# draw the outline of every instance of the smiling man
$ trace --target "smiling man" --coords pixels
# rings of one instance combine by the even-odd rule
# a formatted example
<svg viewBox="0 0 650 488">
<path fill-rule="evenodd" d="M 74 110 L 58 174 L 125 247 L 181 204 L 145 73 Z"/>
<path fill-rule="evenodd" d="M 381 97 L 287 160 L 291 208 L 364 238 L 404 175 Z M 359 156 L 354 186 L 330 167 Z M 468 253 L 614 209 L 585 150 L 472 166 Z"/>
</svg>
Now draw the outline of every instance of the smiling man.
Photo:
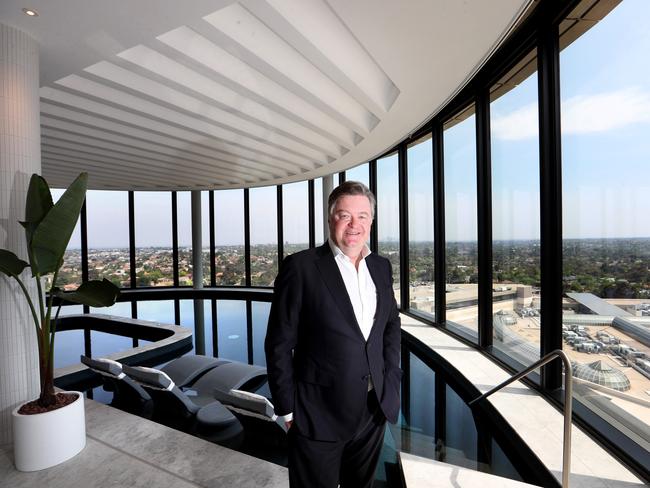
<svg viewBox="0 0 650 488">
<path fill-rule="evenodd" d="M 366 186 L 358 182 L 348 181 L 336 188 L 328 198 L 329 239 L 324 245 L 288 256 L 284 261 L 275 283 L 274 298 L 270 314 L 265 345 L 269 382 L 276 413 L 284 417 L 289 428 L 289 475 L 291 487 L 354 488 L 371 487 L 382 444 L 386 420 L 396 422 L 399 409 L 399 387 L 401 376 L 399 365 L 400 343 L 400 322 L 392 287 L 392 269 L 388 260 L 370 252 L 367 244 L 374 216 L 375 198 Z"/>
</svg>

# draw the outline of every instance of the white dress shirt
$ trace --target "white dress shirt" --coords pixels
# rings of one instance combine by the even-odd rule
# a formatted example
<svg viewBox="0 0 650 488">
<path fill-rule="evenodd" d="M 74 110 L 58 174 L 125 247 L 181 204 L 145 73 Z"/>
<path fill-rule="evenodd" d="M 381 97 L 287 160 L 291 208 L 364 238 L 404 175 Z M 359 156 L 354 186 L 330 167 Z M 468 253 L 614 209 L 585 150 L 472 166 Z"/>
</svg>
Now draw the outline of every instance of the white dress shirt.
<svg viewBox="0 0 650 488">
<path fill-rule="evenodd" d="M 349 297 L 353 307 L 355 316 L 364 337 L 367 340 L 370 334 L 374 321 L 377 304 L 376 288 L 369 271 L 365 259 L 371 252 L 366 245 L 362 251 L 362 258 L 359 263 L 358 270 L 352 260 L 342 252 L 338 246 L 328 239 L 328 241 L 347 291 Z"/>
</svg>

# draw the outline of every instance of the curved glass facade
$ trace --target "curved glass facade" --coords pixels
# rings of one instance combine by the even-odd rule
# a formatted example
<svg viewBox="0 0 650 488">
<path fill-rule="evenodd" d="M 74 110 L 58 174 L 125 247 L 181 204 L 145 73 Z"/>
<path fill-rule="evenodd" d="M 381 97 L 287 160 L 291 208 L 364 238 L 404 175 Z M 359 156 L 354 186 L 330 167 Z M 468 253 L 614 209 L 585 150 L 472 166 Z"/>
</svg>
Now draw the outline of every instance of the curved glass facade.
<svg viewBox="0 0 650 488">
<path fill-rule="evenodd" d="M 576 389 L 576 414 L 608 442 L 618 445 L 620 457 L 641 469 L 649 451 L 650 344 L 643 335 L 633 335 L 615 320 L 594 321 L 605 304 L 619 309 L 620 316 L 632 322 L 650 314 L 650 229 L 647 217 L 650 174 L 650 69 L 645 57 L 650 45 L 647 26 L 650 4 L 643 0 L 626 0 L 622 2 L 570 2 L 559 5 L 543 2 L 466 87 L 424 127 L 377 158 L 333 177 L 335 187 L 341 179 L 364 180 L 377 195 L 379 206 L 370 248 L 388 257 L 393 264 L 396 296 L 402 311 L 469 341 L 510 368 L 519 368 L 560 347 L 576 361 L 587 365 L 600 359 L 630 380 L 630 389 L 613 393 L 586 379 Z M 205 213 L 212 213 L 212 231 L 203 234 L 207 284 L 214 286 L 271 286 L 283 256 L 323 242 L 322 179 L 275 187 L 212 191 Z M 73 284 L 88 276 L 104 276 L 126 288 L 181 285 L 187 235 L 186 197 L 163 192 L 110 192 L 120 218 L 111 243 L 94 222 L 103 218 L 97 204 L 110 193 L 89 191 L 87 202 L 88 241 L 75 237 L 65 258 L 66 282 Z M 263 365 L 259 344 L 266 304 L 254 304 L 246 329 L 253 342 L 222 327 L 211 348 Z M 562 369 L 553 363 L 532 379 L 543 393 L 555 397 L 562 383 Z M 228 312 L 222 307 L 247 306 L 206 302 L 206 323 Z M 176 301 L 168 302 L 170 322 L 192 315 Z M 147 319 L 146 303 L 119 312 Z M 602 397 L 612 394 L 608 409 L 603 407 Z"/>
</svg>

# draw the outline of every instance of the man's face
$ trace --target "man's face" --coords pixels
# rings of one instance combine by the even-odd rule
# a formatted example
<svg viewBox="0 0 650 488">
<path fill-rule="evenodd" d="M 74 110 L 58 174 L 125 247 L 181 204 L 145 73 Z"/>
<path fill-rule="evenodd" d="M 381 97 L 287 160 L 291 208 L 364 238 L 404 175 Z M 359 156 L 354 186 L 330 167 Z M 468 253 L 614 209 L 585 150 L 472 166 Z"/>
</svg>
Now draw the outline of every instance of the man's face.
<svg viewBox="0 0 650 488">
<path fill-rule="evenodd" d="M 370 202 L 366 196 L 360 195 L 345 195 L 338 199 L 332 214 L 329 218 L 329 223 L 330 237 L 341 250 L 344 254 L 354 260 L 358 257 L 369 237 L 372 221 L 372 210 Z"/>
</svg>

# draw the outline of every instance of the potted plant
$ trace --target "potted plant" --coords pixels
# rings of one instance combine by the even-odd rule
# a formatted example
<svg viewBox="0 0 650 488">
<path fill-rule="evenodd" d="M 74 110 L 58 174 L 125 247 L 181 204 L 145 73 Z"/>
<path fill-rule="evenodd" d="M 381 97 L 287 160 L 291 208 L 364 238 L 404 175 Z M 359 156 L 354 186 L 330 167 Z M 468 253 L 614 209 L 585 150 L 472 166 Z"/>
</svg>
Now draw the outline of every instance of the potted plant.
<svg viewBox="0 0 650 488">
<path fill-rule="evenodd" d="M 53 381 L 54 365 L 54 341 L 58 317 L 61 307 L 60 302 L 53 316 L 55 297 L 70 302 L 96 307 L 110 306 L 114 303 L 120 290 L 108 280 L 84 282 L 75 292 L 64 292 L 57 287 L 57 279 L 65 251 L 79 216 L 85 198 L 88 174 L 82 172 L 54 205 L 48 183 L 40 176 L 35 174 L 31 177 L 26 199 L 24 228 L 29 262 L 23 261 L 10 251 L 0 249 L 0 272 L 16 280 L 25 295 L 36 332 L 38 349 L 40 380 L 40 397 L 13 410 L 14 445 L 15 465 L 20 471 L 32 471 L 49 467 L 69 459 L 82 450 L 85 445 L 85 419 L 82 394 L 78 392 L 55 393 Z M 37 289 L 36 296 L 32 299 L 24 282 L 20 275 L 28 266 Z M 42 278 L 52 275 L 49 293 L 44 294 Z"/>
</svg>

